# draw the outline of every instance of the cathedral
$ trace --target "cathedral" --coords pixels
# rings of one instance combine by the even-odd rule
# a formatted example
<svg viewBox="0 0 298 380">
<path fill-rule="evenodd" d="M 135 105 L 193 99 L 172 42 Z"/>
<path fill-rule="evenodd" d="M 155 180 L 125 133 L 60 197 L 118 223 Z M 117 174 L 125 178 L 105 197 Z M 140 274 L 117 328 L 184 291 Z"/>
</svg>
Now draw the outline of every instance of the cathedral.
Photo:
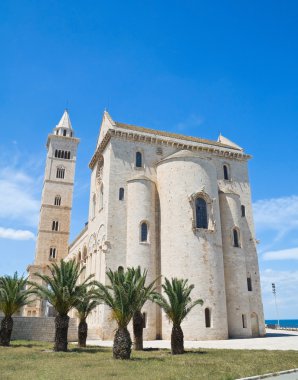
<svg viewBox="0 0 298 380">
<path fill-rule="evenodd" d="M 34 264 L 28 267 L 30 278 L 34 279 L 34 272 L 45 272 L 48 265 L 61 259 L 73 259 L 85 267 L 81 280 L 90 274 L 94 274 L 94 278 L 105 285 L 107 279 L 105 273 L 108 268 L 115 270 L 139 265 L 148 271 L 148 281 L 174 277 L 187 279 L 195 286 L 191 297 L 203 299 L 204 304 L 193 309 L 182 325 L 185 340 L 225 339 L 264 336 L 265 330 L 258 263 L 247 162 L 251 157 L 239 146 L 222 135 L 215 141 L 144 128 L 114 121 L 108 112 L 104 112 L 95 151 L 90 161 L 90 183 L 89 216 L 81 232 L 69 245 L 69 236 L 75 169 L 79 140 L 74 134 L 68 112 L 65 111 L 60 121 L 47 140 L 47 157 Z M 171 326 L 163 312 L 154 304 L 149 302 L 143 307 L 144 325 L 144 338 L 148 340 L 170 339 Z M 89 338 L 113 339 L 115 327 L 108 307 L 101 305 L 88 316 Z M 48 306 L 37 300 L 25 308 L 25 316 L 49 315 Z"/>
</svg>

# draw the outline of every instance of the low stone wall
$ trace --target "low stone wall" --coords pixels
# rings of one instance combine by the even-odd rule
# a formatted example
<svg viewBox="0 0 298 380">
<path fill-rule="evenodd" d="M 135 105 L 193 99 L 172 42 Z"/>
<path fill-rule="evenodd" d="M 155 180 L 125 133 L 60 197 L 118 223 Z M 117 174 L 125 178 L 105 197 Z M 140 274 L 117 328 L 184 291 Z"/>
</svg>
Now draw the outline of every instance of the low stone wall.
<svg viewBox="0 0 298 380">
<path fill-rule="evenodd" d="M 12 340 L 27 340 L 46 341 L 53 342 L 55 335 L 55 317 L 13 317 L 14 323 L 12 335 Z M 69 324 L 68 335 L 68 341 L 70 342 L 77 341 L 77 322 L 75 318 L 70 318 Z M 0 323 L 2 319 L 0 316 Z"/>
</svg>

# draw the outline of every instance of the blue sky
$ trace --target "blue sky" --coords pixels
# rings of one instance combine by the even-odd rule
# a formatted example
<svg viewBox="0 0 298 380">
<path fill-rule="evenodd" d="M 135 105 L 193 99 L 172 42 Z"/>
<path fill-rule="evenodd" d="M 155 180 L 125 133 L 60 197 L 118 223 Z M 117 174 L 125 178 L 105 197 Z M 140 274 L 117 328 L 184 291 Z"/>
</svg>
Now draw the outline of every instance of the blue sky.
<svg viewBox="0 0 298 380">
<path fill-rule="evenodd" d="M 0 5 L 0 126 L 0 273 L 25 272 L 27 264 L 33 261 L 36 230 L 46 151 L 45 144 L 47 136 L 59 121 L 65 107 L 68 107 L 73 126 L 81 142 L 79 147 L 71 232 L 72 238 L 79 232 L 87 218 L 89 175 L 88 163 L 94 150 L 103 111 L 106 107 L 115 120 L 158 129 L 214 139 L 221 133 L 245 148 L 254 157 L 249 164 L 257 233 L 257 238 L 261 240 L 259 255 L 266 318 L 275 318 L 274 303 L 271 291 L 271 282 L 276 281 L 281 318 L 298 318 L 297 290 L 298 284 L 298 183 L 296 154 L 298 137 L 298 72 L 297 68 L 298 48 L 298 2 L 294 1 L 157 1 L 26 1 L 1 0 Z"/>
</svg>

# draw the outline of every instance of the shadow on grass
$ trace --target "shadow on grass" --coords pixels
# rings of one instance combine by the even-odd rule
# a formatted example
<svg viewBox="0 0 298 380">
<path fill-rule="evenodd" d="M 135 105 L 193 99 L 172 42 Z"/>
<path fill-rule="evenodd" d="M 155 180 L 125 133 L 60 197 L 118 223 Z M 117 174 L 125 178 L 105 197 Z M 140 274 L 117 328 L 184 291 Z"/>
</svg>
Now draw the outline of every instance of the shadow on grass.
<svg viewBox="0 0 298 380">
<path fill-rule="evenodd" d="M 81 348 L 77 347 L 69 350 L 68 352 L 83 353 L 89 353 L 93 354 L 98 353 L 106 353 L 110 351 L 109 349 L 104 348 L 100 347 L 86 348 Z"/>
<path fill-rule="evenodd" d="M 137 361 L 141 362 L 152 361 L 164 362 L 165 360 L 164 358 L 156 357 L 149 357 L 145 358 L 137 357 L 133 357 L 128 360 L 129 361 L 134 361 L 138 362 Z"/>
<path fill-rule="evenodd" d="M 17 344 L 12 344 L 9 346 L 7 347 L 14 348 L 21 348 L 19 347 L 25 348 L 29 348 L 44 347 L 44 345 L 43 344 L 29 343 L 19 343 Z"/>
<path fill-rule="evenodd" d="M 184 355 L 187 354 L 185 355 L 190 354 L 195 354 L 202 355 L 200 354 L 205 354 L 209 353 L 207 351 L 195 350 L 186 350 L 184 353 Z"/>
</svg>

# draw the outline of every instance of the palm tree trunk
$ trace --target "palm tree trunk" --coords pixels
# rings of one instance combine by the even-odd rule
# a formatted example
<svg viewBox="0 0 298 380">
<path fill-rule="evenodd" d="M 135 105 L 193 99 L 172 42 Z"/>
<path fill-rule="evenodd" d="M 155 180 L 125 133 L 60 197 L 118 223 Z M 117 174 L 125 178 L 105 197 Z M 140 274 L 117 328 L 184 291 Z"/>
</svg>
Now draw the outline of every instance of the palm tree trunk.
<svg viewBox="0 0 298 380">
<path fill-rule="evenodd" d="M 182 329 L 180 325 L 178 326 L 173 326 L 171 336 L 171 353 L 174 355 L 179 354 L 183 354 L 184 352 L 184 337 Z"/>
<path fill-rule="evenodd" d="M 136 351 L 140 351 L 143 350 L 143 333 L 144 321 L 142 313 L 140 311 L 136 311 L 134 314 L 133 319 L 133 323 L 134 343 L 134 348 Z"/>
<path fill-rule="evenodd" d="M 11 337 L 13 326 L 13 320 L 11 316 L 6 316 L 2 319 L 1 323 L 0 334 L 0 345 L 3 346 L 8 346 L 10 345 Z"/>
<path fill-rule="evenodd" d="M 78 343 L 79 347 L 86 347 L 86 342 L 88 330 L 88 326 L 85 319 L 81 319 L 83 320 L 80 320 L 78 328 Z"/>
<path fill-rule="evenodd" d="M 54 351 L 67 351 L 68 344 L 67 335 L 68 335 L 69 317 L 68 315 L 62 315 L 58 314 L 55 318 L 55 340 Z"/>
<path fill-rule="evenodd" d="M 131 351 L 131 347 L 132 343 L 131 338 L 129 332 L 126 327 L 124 328 L 118 328 L 115 334 L 113 345 L 113 357 L 116 359 L 124 359 L 122 360 L 130 359 Z"/>
</svg>

